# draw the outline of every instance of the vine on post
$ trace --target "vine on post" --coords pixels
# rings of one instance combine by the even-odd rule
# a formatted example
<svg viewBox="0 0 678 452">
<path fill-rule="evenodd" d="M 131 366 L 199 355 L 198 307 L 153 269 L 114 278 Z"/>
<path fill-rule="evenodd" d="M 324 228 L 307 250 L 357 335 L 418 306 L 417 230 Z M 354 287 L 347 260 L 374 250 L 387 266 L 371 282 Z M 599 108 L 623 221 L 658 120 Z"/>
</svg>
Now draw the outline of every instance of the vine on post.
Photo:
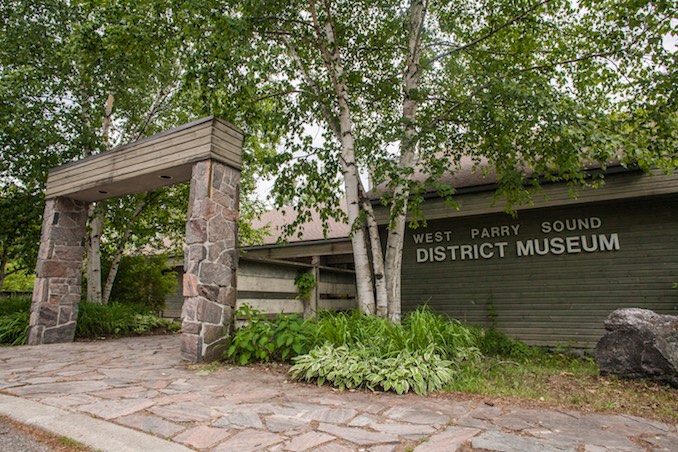
<svg viewBox="0 0 678 452">
<path fill-rule="evenodd" d="M 304 272 L 300 272 L 296 277 L 294 282 L 299 292 L 299 294 L 296 298 L 300 300 L 308 300 L 311 294 L 311 292 L 317 285 L 317 281 L 312 273 Z"/>
</svg>

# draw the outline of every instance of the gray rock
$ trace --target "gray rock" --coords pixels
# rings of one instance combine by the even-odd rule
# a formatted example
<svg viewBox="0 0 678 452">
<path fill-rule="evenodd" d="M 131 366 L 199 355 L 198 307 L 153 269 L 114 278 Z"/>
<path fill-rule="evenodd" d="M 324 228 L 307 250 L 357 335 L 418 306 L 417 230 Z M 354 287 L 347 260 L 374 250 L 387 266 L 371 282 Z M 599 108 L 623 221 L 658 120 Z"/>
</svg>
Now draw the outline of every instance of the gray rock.
<svg viewBox="0 0 678 452">
<path fill-rule="evenodd" d="M 600 340 L 596 347 L 596 359 L 603 375 L 613 374 L 624 378 L 639 379 L 647 379 L 667 383 L 678 388 L 678 316 L 661 315 L 649 310 L 633 308 L 615 310 L 611 313 L 605 323 L 605 328 L 609 331 Z"/>
</svg>

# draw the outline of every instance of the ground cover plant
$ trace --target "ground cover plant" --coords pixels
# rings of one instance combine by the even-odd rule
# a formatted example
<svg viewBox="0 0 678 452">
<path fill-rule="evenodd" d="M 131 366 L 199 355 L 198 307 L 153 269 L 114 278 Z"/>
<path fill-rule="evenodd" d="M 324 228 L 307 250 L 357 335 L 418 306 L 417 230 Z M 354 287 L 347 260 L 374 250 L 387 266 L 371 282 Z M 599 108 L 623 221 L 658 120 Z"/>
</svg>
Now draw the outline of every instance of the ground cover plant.
<svg viewBox="0 0 678 452">
<path fill-rule="evenodd" d="M 123 303 L 97 304 L 82 301 L 79 306 L 76 338 L 95 338 L 109 336 L 117 336 L 138 335 L 155 332 L 177 332 L 180 328 L 180 324 L 172 320 L 158 317 L 145 305 Z"/>
<path fill-rule="evenodd" d="M 162 332 L 167 333 L 177 332 L 180 328 L 180 324 L 169 319 L 160 318 L 152 312 L 145 305 L 113 303 L 105 305 L 90 303 L 84 301 L 79 304 L 78 311 L 78 319 L 75 337 L 89 339 L 110 336 L 116 336 L 137 335 Z M 29 322 L 31 297 L 16 297 L 12 298 L 0 299 L 0 345 L 21 345 L 26 343 Z"/>
<path fill-rule="evenodd" d="M 258 362 L 266 363 L 272 360 L 276 361 L 285 362 L 295 356 L 305 353 L 309 350 L 307 333 L 309 329 L 306 323 L 296 315 L 277 315 L 274 320 L 268 320 L 262 312 L 245 305 L 236 311 L 235 318 L 244 320 L 246 325 L 236 331 L 229 347 L 223 354 L 223 358 L 242 365 Z"/>
<path fill-rule="evenodd" d="M 484 355 L 478 362 L 463 367 L 445 389 L 456 396 L 461 394 L 510 399 L 512 403 L 611 413 L 624 413 L 674 423 L 678 421 L 678 389 L 661 384 L 642 380 L 626 380 L 611 376 L 600 376 L 599 369 L 593 358 L 568 347 L 558 347 L 549 350 L 531 346 L 510 338 L 494 329 L 476 329 L 478 345 Z"/>
<path fill-rule="evenodd" d="M 594 359 L 564 347 L 550 350 L 531 346 L 508 337 L 494 328 L 479 328 L 461 324 L 423 308 L 405 316 L 402 325 L 396 326 L 383 319 L 355 312 L 339 313 L 320 313 L 317 321 L 304 321 L 297 316 L 277 316 L 270 320 L 260 312 L 244 306 L 235 316 L 252 322 L 238 331 L 224 358 L 234 363 L 245 364 L 274 361 L 292 363 L 288 370 L 296 379 L 343 388 L 363 388 L 374 390 L 388 390 L 400 393 L 412 391 L 422 394 L 439 391 L 435 397 L 478 397 L 496 399 L 507 398 L 514 404 L 528 406 L 535 405 L 589 411 L 623 413 L 675 423 L 678 419 L 678 389 L 650 382 L 622 380 L 611 376 L 601 377 Z M 287 351 L 282 359 L 282 349 Z"/>
<path fill-rule="evenodd" d="M 237 330 L 230 346 L 223 357 L 235 363 L 267 362 L 272 359 L 293 362 L 290 373 L 296 379 L 332 384 L 340 389 L 363 387 L 378 390 L 392 390 L 398 393 L 412 391 L 421 394 L 440 390 L 451 381 L 461 363 L 476 361 L 480 355 L 475 345 L 475 336 L 472 329 L 433 313 L 426 306 L 406 316 L 401 324 L 394 324 L 385 319 L 355 311 L 344 313 L 321 313 L 317 321 L 305 322 L 295 316 L 278 316 L 270 321 L 258 311 L 243 306 L 235 316 L 247 320 L 247 325 Z"/>
</svg>

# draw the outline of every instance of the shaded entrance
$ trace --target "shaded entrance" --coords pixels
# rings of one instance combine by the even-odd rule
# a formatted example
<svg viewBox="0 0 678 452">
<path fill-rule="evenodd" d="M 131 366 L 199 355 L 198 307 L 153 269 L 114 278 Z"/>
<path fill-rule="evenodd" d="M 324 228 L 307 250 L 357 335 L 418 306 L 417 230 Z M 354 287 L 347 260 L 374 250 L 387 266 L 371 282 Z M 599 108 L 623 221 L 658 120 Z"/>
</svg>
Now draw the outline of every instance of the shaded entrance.
<svg viewBox="0 0 678 452">
<path fill-rule="evenodd" d="M 182 357 L 193 362 L 215 359 L 219 354 L 218 347 L 224 342 L 233 322 L 233 310 L 236 302 L 237 228 L 242 141 L 243 133 L 219 118 L 208 117 L 137 142 L 50 170 L 47 182 L 45 207 L 27 343 L 33 345 L 73 341 L 81 292 L 81 281 L 88 206 L 91 202 L 127 194 L 137 193 L 189 181 L 191 185 L 187 219 L 183 285 L 184 303 L 182 311 Z"/>
</svg>

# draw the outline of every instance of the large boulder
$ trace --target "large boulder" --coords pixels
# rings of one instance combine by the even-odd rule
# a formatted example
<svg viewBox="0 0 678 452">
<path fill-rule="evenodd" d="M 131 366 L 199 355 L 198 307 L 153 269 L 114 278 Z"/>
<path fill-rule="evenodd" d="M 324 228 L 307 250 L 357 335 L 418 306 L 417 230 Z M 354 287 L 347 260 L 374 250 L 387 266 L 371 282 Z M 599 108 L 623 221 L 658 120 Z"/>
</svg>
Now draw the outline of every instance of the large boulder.
<svg viewBox="0 0 678 452">
<path fill-rule="evenodd" d="M 678 316 L 661 315 L 649 310 L 634 308 L 618 309 L 611 313 L 605 322 L 605 327 L 608 332 L 601 338 L 596 347 L 596 358 L 602 375 L 613 374 L 624 378 L 639 379 L 647 379 L 667 383 L 678 388 Z"/>
</svg>

